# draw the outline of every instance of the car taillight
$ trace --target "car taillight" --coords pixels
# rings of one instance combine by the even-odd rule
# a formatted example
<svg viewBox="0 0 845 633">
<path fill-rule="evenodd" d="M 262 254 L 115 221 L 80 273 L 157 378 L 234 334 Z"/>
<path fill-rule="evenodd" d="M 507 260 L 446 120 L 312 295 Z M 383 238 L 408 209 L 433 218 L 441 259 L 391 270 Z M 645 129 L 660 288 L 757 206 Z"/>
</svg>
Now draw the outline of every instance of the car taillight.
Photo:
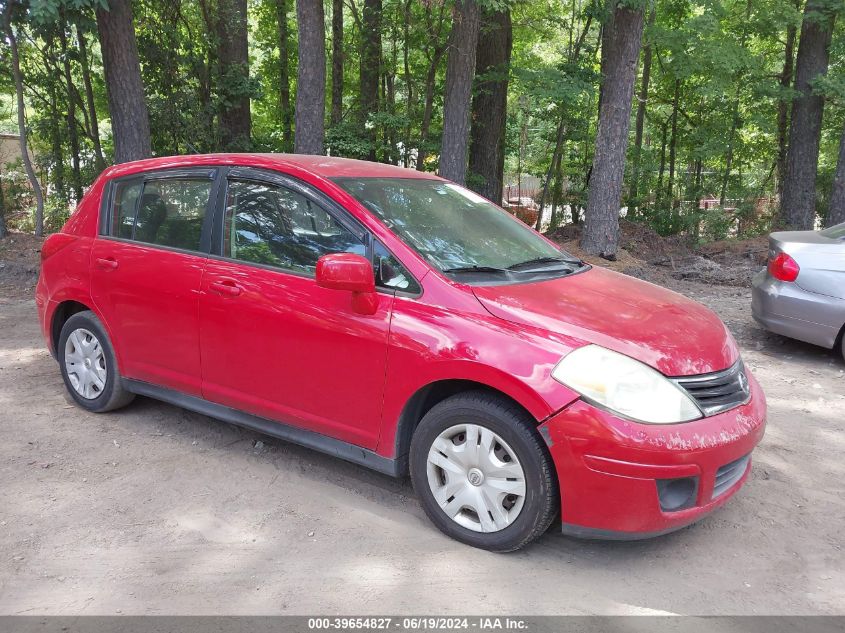
<svg viewBox="0 0 845 633">
<path fill-rule="evenodd" d="M 49 236 L 42 245 L 40 253 L 42 262 L 44 261 L 69 244 L 77 238 L 72 235 L 60 233 L 56 233 Z"/>
<path fill-rule="evenodd" d="M 787 282 L 794 282 L 798 275 L 800 270 L 798 263 L 787 253 L 782 252 L 770 259 L 768 266 L 768 271 L 770 275 L 776 279 Z"/>
</svg>

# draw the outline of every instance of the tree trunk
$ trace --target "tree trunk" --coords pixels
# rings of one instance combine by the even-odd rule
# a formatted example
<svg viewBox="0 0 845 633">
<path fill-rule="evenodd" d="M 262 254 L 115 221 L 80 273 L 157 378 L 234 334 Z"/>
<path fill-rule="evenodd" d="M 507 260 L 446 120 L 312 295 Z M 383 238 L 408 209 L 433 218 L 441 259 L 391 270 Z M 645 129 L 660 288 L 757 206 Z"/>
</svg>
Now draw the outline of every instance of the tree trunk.
<svg viewBox="0 0 845 633">
<path fill-rule="evenodd" d="M 776 162 L 777 178 L 776 192 L 779 200 L 782 200 L 786 170 L 787 144 L 789 129 L 789 121 L 790 103 L 784 97 L 778 100 L 777 126 L 778 130 L 778 150 Z M 797 27 L 790 24 L 787 28 L 784 52 L 784 63 L 779 82 L 782 90 L 786 92 L 792 84 L 794 65 L 794 48 L 797 32 Z"/>
<path fill-rule="evenodd" d="M 566 119 L 562 117 L 557 127 L 555 144 L 547 173 L 543 182 L 543 186 L 539 204 L 538 216 L 534 227 L 536 231 L 541 231 L 542 227 L 544 214 L 543 210 L 547 201 L 550 184 L 553 177 L 560 152 L 562 151 L 564 139 L 566 134 Z"/>
<path fill-rule="evenodd" d="M 613 14 L 608 53 L 603 81 L 603 92 L 586 213 L 585 224 L 580 246 L 587 254 L 596 254 L 608 259 L 615 259 L 618 246 L 618 224 L 624 168 L 634 87 L 643 30 L 643 9 L 632 9 L 617 3 Z"/>
<path fill-rule="evenodd" d="M 563 189 L 563 169 L 562 160 L 563 152 L 560 152 L 557 157 L 557 163 L 555 179 L 555 184 L 552 191 L 552 208 L 550 218 L 550 230 L 554 230 L 560 225 L 558 213 L 558 207 L 561 206 Z M 560 208 L 560 214 L 564 210 Z"/>
<path fill-rule="evenodd" d="M 61 47 L 64 79 L 66 84 L 67 102 L 66 123 L 71 152 L 72 184 L 74 196 L 74 201 L 77 205 L 83 196 L 83 188 L 80 167 L 80 147 L 76 115 L 76 102 L 74 98 L 74 87 L 68 50 L 68 44 L 66 27 L 67 23 L 63 16 L 59 28 L 59 36 Z"/>
<path fill-rule="evenodd" d="M 558 136 L 558 144 L 553 153 L 550 167 L 547 173 L 541 196 L 537 221 L 535 225 L 535 230 L 540 231 L 542 227 L 543 211 L 549 198 L 548 193 L 552 181 L 558 178 L 558 173 L 560 168 L 561 156 L 563 148 L 562 146 L 565 130 L 561 128 L 561 132 Z M 550 230 L 555 227 L 555 202 L 553 201 L 550 215 L 549 226 Z"/>
<path fill-rule="evenodd" d="M 453 24 L 449 39 L 443 115 L 443 128 L 439 169 L 439 175 L 460 184 L 464 184 L 467 166 L 469 123 L 472 88 L 475 68 L 476 47 L 479 29 L 479 8 L 475 0 L 456 0 L 453 16 Z"/>
<path fill-rule="evenodd" d="M 676 78 L 672 105 L 671 124 L 671 132 L 669 150 L 669 171 L 667 189 L 667 193 L 670 203 L 670 209 L 675 209 L 675 199 L 674 194 L 676 165 L 677 143 L 677 122 L 681 81 Z"/>
<path fill-rule="evenodd" d="M 301 154 L 324 154 L 324 134 L 326 63 L 324 13 L 322 0 L 297 0 L 296 5 L 299 34 L 299 55 L 295 115 L 295 152 Z"/>
<path fill-rule="evenodd" d="M 726 151 L 725 164 L 725 169 L 722 180 L 719 203 L 720 207 L 724 207 L 726 203 L 726 199 L 733 163 L 734 149 L 734 145 L 737 129 L 739 125 L 739 106 L 740 86 L 736 87 L 736 97 L 734 101 L 733 113 L 731 119 L 731 124 Z"/>
<path fill-rule="evenodd" d="M 698 211 L 702 195 L 702 161 L 700 158 L 695 161 L 693 187 L 693 196 L 694 204 L 693 208 Z"/>
<path fill-rule="evenodd" d="M 423 172 L 425 166 L 425 161 L 428 155 L 427 146 L 433 112 L 433 107 L 436 75 L 436 71 L 445 49 L 441 48 L 436 51 L 427 71 L 425 86 L 424 106 L 420 132 L 420 145 L 418 150 L 416 169 Z"/>
<path fill-rule="evenodd" d="M 95 159 L 95 164 L 98 171 L 104 170 L 106 166 L 105 160 L 102 149 L 98 126 L 99 124 L 96 109 L 90 69 L 90 60 L 86 38 L 78 23 L 76 23 L 76 32 L 80 56 L 84 87 L 89 120 L 89 135 L 94 147 Z"/>
<path fill-rule="evenodd" d="M 52 170 L 48 170 L 48 176 L 54 191 L 64 202 L 68 201 L 66 189 L 64 169 L 64 152 L 60 126 L 61 116 L 58 105 L 57 82 L 50 81 L 47 88 L 49 97 L 48 109 L 49 115 L 48 119 L 49 125 L 50 154 Z M 51 35 L 45 41 L 45 67 L 50 68 L 47 62 L 48 57 L 55 55 L 53 48 L 53 39 Z M 49 183 L 45 194 L 50 195 Z"/>
<path fill-rule="evenodd" d="M 744 72 L 741 68 L 734 76 L 735 94 L 733 101 L 731 123 L 727 146 L 725 165 L 720 194 L 720 207 L 724 208 L 733 164 L 735 143 L 738 130 L 740 126 L 740 101 L 743 84 Z M 752 0 L 747 0 L 742 31 L 739 43 L 741 48 L 745 48 L 748 35 L 748 27 L 750 23 L 752 4 Z"/>
<path fill-rule="evenodd" d="M 338 125 L 342 119 L 344 78 L 343 74 L 344 66 L 343 39 L 343 0 L 332 0 L 332 63 L 331 116 L 330 120 L 332 125 Z"/>
<path fill-rule="evenodd" d="M 830 205 L 825 225 L 830 226 L 845 222 L 845 129 L 843 129 L 840 139 L 837 165 L 830 195 Z"/>
<path fill-rule="evenodd" d="M 290 151 L 293 145 L 292 140 L 292 114 L 290 100 L 289 42 L 288 13 L 289 9 L 288 0 L 277 0 L 276 6 L 278 31 L 280 66 L 280 81 L 279 100 L 281 120 L 283 147 L 284 151 Z"/>
<path fill-rule="evenodd" d="M 220 72 L 220 89 L 222 100 L 220 115 L 221 143 L 223 151 L 248 151 L 251 146 L 250 136 L 251 125 L 250 97 L 248 88 L 249 72 L 247 21 L 247 0 L 218 0 L 217 30 L 218 42 L 218 57 Z"/>
<path fill-rule="evenodd" d="M 217 72 L 216 46 L 206 45 L 202 61 L 198 60 L 196 65 L 198 78 L 197 98 L 201 106 L 200 110 L 204 115 L 199 123 L 201 127 L 203 138 L 206 139 L 204 151 L 214 151 L 217 147 L 216 107 L 212 103 L 212 91 Z M 208 0 L 198 0 L 206 37 L 210 38 L 216 30 Z"/>
<path fill-rule="evenodd" d="M 638 98 L 635 128 L 635 147 L 633 159 L 633 171 L 629 196 L 629 204 L 638 209 L 639 184 L 645 117 L 646 113 L 650 80 L 653 51 L 651 43 L 646 43 L 643 54 L 643 65 L 641 85 Z M 649 15 L 648 26 L 654 26 L 656 15 L 654 5 Z"/>
<path fill-rule="evenodd" d="M 548 191 L 557 165 L 561 164 L 561 155 L 566 137 L 567 114 L 565 108 L 561 107 L 561 114 L 556 133 L 556 139 L 552 156 L 543 187 L 539 205 L 540 209 L 535 226 L 535 230 L 540 231 L 542 226 L 543 216 L 542 210 L 548 198 Z M 574 48 L 570 48 L 568 59 L 569 63 L 578 63 L 580 52 L 592 22 L 592 16 L 588 14 L 581 34 L 575 43 Z M 553 205 L 551 222 L 552 226 L 554 222 L 554 206 Z M 590 179 L 588 173 L 587 184 Z"/>
<path fill-rule="evenodd" d="M 663 203 L 664 190 L 663 186 L 666 163 L 666 158 L 667 140 L 669 125 L 669 119 L 665 119 L 661 125 L 661 142 L 660 159 L 657 184 L 655 195 L 655 203 L 658 207 Z"/>
<path fill-rule="evenodd" d="M 412 122 L 414 119 L 414 100 L 416 96 L 414 89 L 409 59 L 410 55 L 410 41 L 411 4 L 414 0 L 405 0 L 403 11 L 404 16 L 403 25 L 403 70 L 405 86 L 406 100 L 406 122 L 404 130 L 402 161 L 405 168 L 410 167 L 410 151 L 412 143 L 411 135 L 412 133 Z"/>
<path fill-rule="evenodd" d="M 786 166 L 786 173 L 781 209 L 782 218 L 790 229 L 808 230 L 813 228 L 815 219 L 815 182 L 817 173 L 820 137 L 823 114 L 823 95 L 812 93 L 814 80 L 827 73 L 831 36 L 836 13 L 823 13 L 824 0 L 808 0 L 805 10 L 797 56 L 794 89 L 797 94 L 793 102 Z"/>
<path fill-rule="evenodd" d="M 430 128 L 433 112 L 433 105 L 435 88 L 436 72 L 446 48 L 441 41 L 441 37 L 444 20 L 446 2 L 441 2 L 438 6 L 438 13 L 436 23 L 432 19 L 432 3 L 424 3 L 425 9 L 428 43 L 425 50 L 428 63 L 424 88 L 424 105 L 420 131 L 419 145 L 417 149 L 416 170 L 424 171 L 426 159 L 428 155 L 428 145 Z"/>
<path fill-rule="evenodd" d="M 367 126 L 368 116 L 379 113 L 379 89 L 382 46 L 381 41 L 382 0 L 364 0 L 362 12 L 362 32 L 361 53 L 359 75 L 360 102 L 359 115 L 359 122 L 370 146 L 365 157 L 369 160 L 376 160 L 376 128 Z"/>
<path fill-rule="evenodd" d="M 475 94 L 472 100 L 472 116 L 469 158 L 470 185 L 476 192 L 497 204 L 501 204 L 505 150 L 505 136 L 507 117 L 507 94 L 512 44 L 511 12 L 507 9 L 496 12 L 484 12 L 476 52 L 476 77 L 483 77 L 476 87 Z"/>
<path fill-rule="evenodd" d="M 5 216 L 6 211 L 4 191 L 2 185 L 2 179 L 0 179 L 0 239 L 3 239 L 7 234 L 7 228 Z"/>
<path fill-rule="evenodd" d="M 35 235 L 39 237 L 43 235 L 44 205 L 42 189 L 34 170 L 28 150 L 24 104 L 23 85 L 17 41 L 11 25 L 11 3 L 7 2 L 5 8 L 3 16 L 3 23 L 11 55 L 11 64 L 12 76 L 15 87 L 20 152 L 25 169 L 36 200 L 35 229 Z"/>
<path fill-rule="evenodd" d="M 109 9 L 97 8 L 97 20 L 114 142 L 115 162 L 120 163 L 151 157 L 150 129 L 148 113 L 142 82 L 130 0 L 109 0 Z"/>
<path fill-rule="evenodd" d="M 601 25 L 599 35 L 600 57 L 599 61 L 600 65 L 600 75 L 604 78 L 607 73 L 607 61 L 613 45 L 611 39 L 614 32 L 613 27 L 614 11 L 607 17 L 607 21 Z M 597 105 L 597 115 L 600 115 L 604 92 L 605 84 L 603 80 L 599 86 L 598 100 Z M 614 4 L 613 0 L 608 1 L 608 7 L 612 7 Z"/>
<path fill-rule="evenodd" d="M 395 70 L 398 64 L 396 43 L 394 30 L 394 36 L 391 42 L 391 58 L 388 63 L 382 64 L 382 82 L 383 110 L 389 116 L 395 115 L 396 96 L 395 91 Z M 388 125 L 383 131 L 382 155 L 378 158 L 383 162 L 394 164 L 396 160 L 395 152 L 396 148 L 396 129 L 395 125 Z"/>
</svg>

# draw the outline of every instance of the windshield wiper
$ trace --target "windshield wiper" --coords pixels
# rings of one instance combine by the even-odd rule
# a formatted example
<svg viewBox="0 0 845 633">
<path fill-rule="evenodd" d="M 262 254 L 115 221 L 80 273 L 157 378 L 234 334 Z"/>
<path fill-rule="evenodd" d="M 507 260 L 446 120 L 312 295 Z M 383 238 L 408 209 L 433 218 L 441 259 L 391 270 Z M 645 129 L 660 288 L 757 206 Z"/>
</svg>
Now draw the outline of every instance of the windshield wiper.
<svg viewBox="0 0 845 633">
<path fill-rule="evenodd" d="M 577 266 L 580 266 L 584 263 L 579 260 L 576 260 L 562 257 L 544 256 L 535 258 L 514 264 L 508 267 L 508 270 L 514 271 L 527 267 L 544 264 L 555 263 L 564 263 Z"/>
<path fill-rule="evenodd" d="M 497 273 L 501 274 L 511 272 L 506 269 L 487 266 L 469 265 L 465 265 L 444 269 L 443 273 Z"/>
</svg>

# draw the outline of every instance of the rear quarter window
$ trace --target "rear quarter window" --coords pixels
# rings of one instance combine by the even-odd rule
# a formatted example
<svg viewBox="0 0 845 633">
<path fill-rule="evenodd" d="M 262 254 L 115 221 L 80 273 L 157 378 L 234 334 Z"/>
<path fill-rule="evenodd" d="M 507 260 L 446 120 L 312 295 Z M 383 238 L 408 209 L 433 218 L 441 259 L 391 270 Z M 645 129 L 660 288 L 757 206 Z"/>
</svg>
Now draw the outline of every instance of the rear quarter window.
<svg viewBox="0 0 845 633">
<path fill-rule="evenodd" d="M 131 239 L 137 205 L 144 183 L 136 180 L 116 183 L 112 211 L 112 235 L 120 238 Z"/>
<path fill-rule="evenodd" d="M 166 178 L 144 182 L 135 180 L 116 183 L 112 203 L 110 234 L 114 237 L 185 250 L 199 251 L 203 227 L 213 183 L 211 179 L 186 177 L 182 178 Z"/>
</svg>

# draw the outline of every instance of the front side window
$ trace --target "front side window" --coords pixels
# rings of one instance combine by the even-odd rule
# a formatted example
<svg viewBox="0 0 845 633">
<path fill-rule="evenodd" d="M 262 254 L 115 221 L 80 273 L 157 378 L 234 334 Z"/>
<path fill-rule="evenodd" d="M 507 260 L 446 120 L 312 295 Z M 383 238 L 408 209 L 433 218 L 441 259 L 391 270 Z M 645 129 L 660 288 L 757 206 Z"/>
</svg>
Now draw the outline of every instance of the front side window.
<svg viewBox="0 0 845 633">
<path fill-rule="evenodd" d="M 342 178 L 335 181 L 374 214 L 388 227 L 436 267 L 447 274 L 461 274 L 468 281 L 479 278 L 484 281 L 521 281 L 537 275 L 544 276 L 565 274 L 584 267 L 580 261 L 559 249 L 485 199 L 464 188 L 449 182 L 431 179 L 397 178 Z"/>
<path fill-rule="evenodd" d="M 203 224 L 205 218 L 212 186 L 211 179 L 168 178 L 141 183 L 131 181 L 117 184 L 114 200 L 111 234 L 116 237 L 152 244 L 199 252 Z"/>
<path fill-rule="evenodd" d="M 319 258 L 326 254 L 347 252 L 365 255 L 366 249 L 363 241 L 343 226 L 321 207 L 308 198 L 287 188 L 271 184 L 244 180 L 230 180 L 227 193 L 224 233 L 224 255 L 242 261 L 274 266 L 295 272 L 313 275 Z"/>
</svg>

